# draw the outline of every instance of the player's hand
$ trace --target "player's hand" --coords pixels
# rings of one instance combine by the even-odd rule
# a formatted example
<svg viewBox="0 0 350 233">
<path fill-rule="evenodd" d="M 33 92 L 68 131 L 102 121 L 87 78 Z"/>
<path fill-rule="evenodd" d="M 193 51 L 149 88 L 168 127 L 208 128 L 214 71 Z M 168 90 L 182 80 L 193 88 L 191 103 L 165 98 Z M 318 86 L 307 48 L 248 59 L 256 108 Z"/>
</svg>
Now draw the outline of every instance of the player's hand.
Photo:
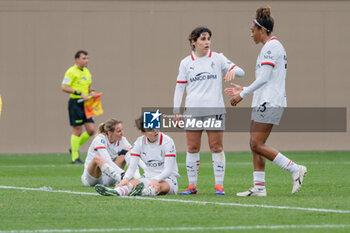
<svg viewBox="0 0 350 233">
<path fill-rule="evenodd" d="M 232 106 L 236 106 L 239 102 L 243 100 L 243 99 L 239 94 L 235 96 L 230 100 L 232 101 L 230 101 Z"/>
<path fill-rule="evenodd" d="M 233 81 L 235 78 L 235 72 L 236 71 L 232 70 L 228 72 L 227 72 L 224 78 L 224 81 L 227 81 L 225 82 L 229 81 Z"/>
<path fill-rule="evenodd" d="M 160 191 L 160 186 L 159 182 L 155 179 L 152 179 L 151 184 L 150 182 L 149 187 L 153 187 L 155 189 L 156 193 L 159 193 Z"/>
<path fill-rule="evenodd" d="M 89 100 L 89 96 L 85 95 L 86 94 L 81 94 L 81 97 L 85 100 L 83 101 L 88 101 Z"/>
<path fill-rule="evenodd" d="M 239 85 L 232 83 L 229 84 L 233 87 L 231 88 L 225 88 L 225 90 L 224 90 L 226 94 L 228 94 L 230 96 L 234 96 L 238 95 L 243 91 L 243 87 Z"/>
<path fill-rule="evenodd" d="M 128 179 L 130 178 L 124 177 L 122 181 L 118 184 L 117 183 L 116 187 L 120 187 L 128 184 L 130 180 Z"/>
<path fill-rule="evenodd" d="M 94 99 L 96 96 L 96 92 L 95 91 L 91 91 L 90 94 Z"/>
<path fill-rule="evenodd" d="M 178 122 L 183 120 L 183 119 L 182 115 L 178 113 L 177 115 L 176 113 L 173 119 L 173 123 L 174 121 L 177 127 L 177 128 L 181 128 L 180 127 Z"/>
</svg>

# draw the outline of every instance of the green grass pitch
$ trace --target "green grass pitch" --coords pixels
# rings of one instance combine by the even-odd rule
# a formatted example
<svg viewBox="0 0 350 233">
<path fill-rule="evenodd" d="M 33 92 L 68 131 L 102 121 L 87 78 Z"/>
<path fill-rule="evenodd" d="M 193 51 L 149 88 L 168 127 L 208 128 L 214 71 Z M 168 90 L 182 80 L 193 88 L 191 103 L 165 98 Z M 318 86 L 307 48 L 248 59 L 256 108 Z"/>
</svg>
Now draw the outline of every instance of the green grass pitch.
<svg viewBox="0 0 350 233">
<path fill-rule="evenodd" d="M 7 232 L 59 232 L 63 228 L 67 232 L 143 232 L 147 231 L 168 232 L 313 232 L 350 232 L 350 152 L 286 152 L 285 154 L 297 163 L 307 166 L 308 172 L 301 190 L 295 195 L 291 195 L 292 184 L 289 172 L 282 170 L 272 163 L 267 162 L 266 177 L 267 197 L 236 197 L 234 193 L 246 190 L 252 186 L 252 162 L 251 154 L 247 152 L 232 153 L 226 152 L 225 196 L 215 196 L 213 171 L 210 153 L 202 153 L 199 174 L 198 195 L 186 196 L 164 196 L 145 199 L 106 197 L 95 195 L 88 195 L 84 193 L 96 193 L 92 187 L 83 187 L 80 178 L 84 166 L 69 164 L 69 156 L 65 154 L 54 154 L 0 155 L 0 233 Z M 185 164 L 185 153 L 178 153 L 177 160 L 179 167 L 179 193 L 188 186 Z M 83 193 L 80 194 L 14 189 L 10 189 L 4 186 L 33 188 L 48 187 L 54 191 L 59 190 Z M 227 203 L 237 203 L 234 205 L 227 205 Z M 337 212 L 333 210 L 342 210 L 345 212 Z M 175 200 L 166 202 L 164 199 Z M 259 205 L 254 208 L 249 205 Z M 281 206 L 290 208 L 281 209 Z"/>
</svg>

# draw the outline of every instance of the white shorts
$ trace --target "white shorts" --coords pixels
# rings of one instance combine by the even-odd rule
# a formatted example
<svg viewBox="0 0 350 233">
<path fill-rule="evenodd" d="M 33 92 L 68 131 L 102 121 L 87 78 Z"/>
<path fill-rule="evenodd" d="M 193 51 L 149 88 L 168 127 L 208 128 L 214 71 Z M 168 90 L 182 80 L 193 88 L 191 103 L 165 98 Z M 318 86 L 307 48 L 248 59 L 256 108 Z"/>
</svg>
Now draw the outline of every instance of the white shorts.
<svg viewBox="0 0 350 233">
<path fill-rule="evenodd" d="M 85 186 L 94 186 L 97 184 L 102 184 L 106 186 L 113 186 L 117 184 L 117 181 L 104 174 L 103 174 L 98 178 L 96 178 L 92 176 L 88 173 L 87 169 L 84 169 L 84 171 L 81 177 L 82 182 L 84 185 Z"/>
<path fill-rule="evenodd" d="M 178 191 L 178 187 L 177 178 L 173 177 L 169 177 L 164 179 L 164 181 L 168 183 L 170 187 L 169 192 L 166 194 L 171 195 L 176 195 Z M 153 178 L 143 178 L 145 177 L 139 179 L 139 180 L 144 183 L 144 187 L 148 187 L 151 182 Z"/>
<path fill-rule="evenodd" d="M 217 130 L 224 131 L 225 129 L 225 113 L 222 114 L 205 116 L 184 117 L 184 122 L 185 124 L 184 129 L 187 130 Z"/>
<path fill-rule="evenodd" d="M 254 107 L 252 110 L 251 119 L 252 120 L 256 122 L 269 124 L 278 125 L 279 125 L 281 119 L 283 114 L 284 108 L 282 107 L 272 107 L 268 105 L 270 104 L 266 102 L 264 103 L 258 107 Z"/>
</svg>

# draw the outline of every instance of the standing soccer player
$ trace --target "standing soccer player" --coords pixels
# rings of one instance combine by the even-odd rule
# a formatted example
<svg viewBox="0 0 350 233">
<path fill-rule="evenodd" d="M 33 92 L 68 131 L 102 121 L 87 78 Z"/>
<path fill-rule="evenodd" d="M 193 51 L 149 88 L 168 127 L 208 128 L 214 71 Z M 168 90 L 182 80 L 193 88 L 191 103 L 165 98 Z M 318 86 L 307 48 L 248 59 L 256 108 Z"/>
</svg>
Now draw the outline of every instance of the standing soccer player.
<svg viewBox="0 0 350 233">
<path fill-rule="evenodd" d="M 84 101 L 88 100 L 90 95 L 95 98 L 96 94 L 91 84 L 91 75 L 90 71 L 86 68 L 88 63 L 88 53 L 82 50 L 75 53 L 75 64 L 66 71 L 62 84 L 61 89 L 65 92 L 70 94 L 70 97 L 68 107 L 70 123 L 73 129 L 73 133 L 71 137 L 71 148 L 72 164 L 80 164 L 84 163 L 80 159 L 78 149 L 95 133 L 95 128 L 94 119 L 92 118 L 87 119 L 85 115 L 84 108 Z M 83 134 L 83 124 L 86 130 Z"/>
<path fill-rule="evenodd" d="M 226 73 L 224 80 L 228 81 L 232 80 L 237 76 L 241 77 L 244 76 L 244 71 L 229 60 L 221 53 L 212 52 L 210 48 L 212 32 L 208 28 L 202 27 L 198 27 L 193 30 L 189 36 L 189 40 L 192 51 L 190 55 L 183 59 L 180 64 L 176 87 L 174 97 L 174 114 L 176 114 L 175 121 L 181 120 L 180 108 L 185 88 L 186 90 L 186 98 L 185 107 L 195 119 L 203 122 L 209 119 L 213 119 L 221 121 L 222 129 L 214 129 L 184 127 L 186 131 L 187 147 L 186 164 L 189 186 L 184 192 L 179 194 L 183 195 L 198 194 L 197 185 L 198 172 L 200 157 L 199 153 L 202 133 L 204 129 L 206 129 L 208 137 L 210 150 L 212 154 L 212 157 L 215 180 L 215 194 L 220 195 L 225 195 L 223 185 L 225 170 L 225 155 L 223 149 L 223 133 L 225 125 L 225 108 L 222 93 L 222 72 Z"/>
<path fill-rule="evenodd" d="M 248 87 L 242 87 L 232 83 L 233 88 L 226 88 L 225 91 L 228 95 L 233 96 L 231 103 L 234 107 L 247 95 L 254 93 L 252 104 L 252 113 L 250 147 L 253 154 L 253 162 L 254 168 L 253 177 L 254 187 L 245 192 L 237 193 L 237 196 L 267 196 L 265 185 L 265 157 L 280 167 L 288 171 L 292 174 L 293 183 L 292 194 L 296 193 L 300 188 L 304 177 L 307 171 L 306 167 L 297 164 L 292 161 L 275 149 L 265 144 L 270 133 L 274 125 L 278 125 L 282 116 L 284 108 L 286 107 L 286 97 L 285 84 L 287 64 L 287 56 L 284 48 L 277 38 L 271 35 L 275 21 L 271 15 L 270 8 L 266 7 L 257 9 L 255 18 L 251 27 L 251 36 L 256 44 L 262 43 L 263 46 L 257 59 L 256 68 L 256 80 Z"/>
</svg>

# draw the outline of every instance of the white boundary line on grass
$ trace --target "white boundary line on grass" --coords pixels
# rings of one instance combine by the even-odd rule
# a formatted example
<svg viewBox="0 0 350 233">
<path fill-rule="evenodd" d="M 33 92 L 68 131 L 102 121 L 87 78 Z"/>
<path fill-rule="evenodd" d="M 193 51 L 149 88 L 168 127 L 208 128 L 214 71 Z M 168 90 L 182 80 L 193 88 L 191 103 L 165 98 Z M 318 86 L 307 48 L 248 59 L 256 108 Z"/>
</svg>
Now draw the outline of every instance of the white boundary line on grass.
<svg viewBox="0 0 350 233">
<path fill-rule="evenodd" d="M 26 165 L 0 165 L 0 168 L 27 168 L 25 167 L 32 168 L 51 167 L 75 167 L 78 165 L 72 164 L 30 164 Z M 299 164 L 310 165 L 350 165 L 350 161 L 329 162 L 312 161 L 306 162 L 299 161 Z M 238 166 L 245 165 L 249 166 L 253 164 L 250 162 L 226 162 L 226 165 L 236 165 Z M 177 163 L 178 166 L 184 166 L 187 164 L 183 163 Z M 207 165 L 206 164 L 202 164 L 201 166 L 205 166 Z M 209 164 L 206 166 L 212 166 L 213 165 Z"/>
<path fill-rule="evenodd" d="M 350 225 L 270 225 L 272 226 L 266 225 L 256 225 L 254 226 L 238 226 L 206 227 L 176 227 L 170 228 L 172 227 L 161 228 L 163 227 L 155 228 L 118 228 L 96 229 L 49 229 L 27 230 L 18 230 L 0 231 L 0 233 L 56 233 L 63 232 L 67 233 L 74 232 L 125 232 L 139 231 L 143 232 L 154 231 L 163 231 L 161 232 L 170 231 L 188 231 L 211 230 L 239 230 L 262 229 L 317 229 L 324 228 L 322 229 L 329 228 L 346 228 L 350 227 Z"/>
<path fill-rule="evenodd" d="M 125 198 L 129 198 L 145 200 L 159 201 L 168 202 L 172 202 L 185 203 L 205 205 L 208 204 L 224 206 L 228 206 L 251 207 L 264 208 L 277 209 L 281 209 L 298 210 L 315 212 L 338 213 L 342 213 L 349 214 L 350 210 L 341 210 L 329 209 L 307 208 L 302 207 L 282 206 L 265 205 L 255 204 L 248 204 L 234 203 L 214 202 L 200 201 L 188 200 L 174 199 L 158 198 L 146 197 L 142 197 L 136 196 L 138 197 L 122 197 Z M 14 186 L 1 186 L 0 184 L 0 189 L 12 189 L 23 190 L 38 191 L 42 191 L 60 193 L 76 194 L 85 195 L 95 195 L 100 196 L 96 193 L 84 192 L 79 192 L 60 190 L 53 190 L 47 187 L 37 188 L 16 187 Z"/>
<path fill-rule="evenodd" d="M 35 164 L 31 165 L 0 165 L 0 168 L 36 168 L 55 167 L 76 167 L 76 165 L 72 164 Z M 350 161 L 329 162 L 323 162 L 315 161 L 305 162 L 299 161 L 299 164 L 310 165 L 350 165 Z M 245 165 L 252 165 L 252 163 L 250 162 L 226 162 L 226 165 L 238 165 L 236 166 Z M 177 163 L 179 167 L 180 166 L 185 166 L 185 163 Z M 201 167 L 204 166 L 213 166 L 210 164 L 202 164 Z"/>
</svg>

